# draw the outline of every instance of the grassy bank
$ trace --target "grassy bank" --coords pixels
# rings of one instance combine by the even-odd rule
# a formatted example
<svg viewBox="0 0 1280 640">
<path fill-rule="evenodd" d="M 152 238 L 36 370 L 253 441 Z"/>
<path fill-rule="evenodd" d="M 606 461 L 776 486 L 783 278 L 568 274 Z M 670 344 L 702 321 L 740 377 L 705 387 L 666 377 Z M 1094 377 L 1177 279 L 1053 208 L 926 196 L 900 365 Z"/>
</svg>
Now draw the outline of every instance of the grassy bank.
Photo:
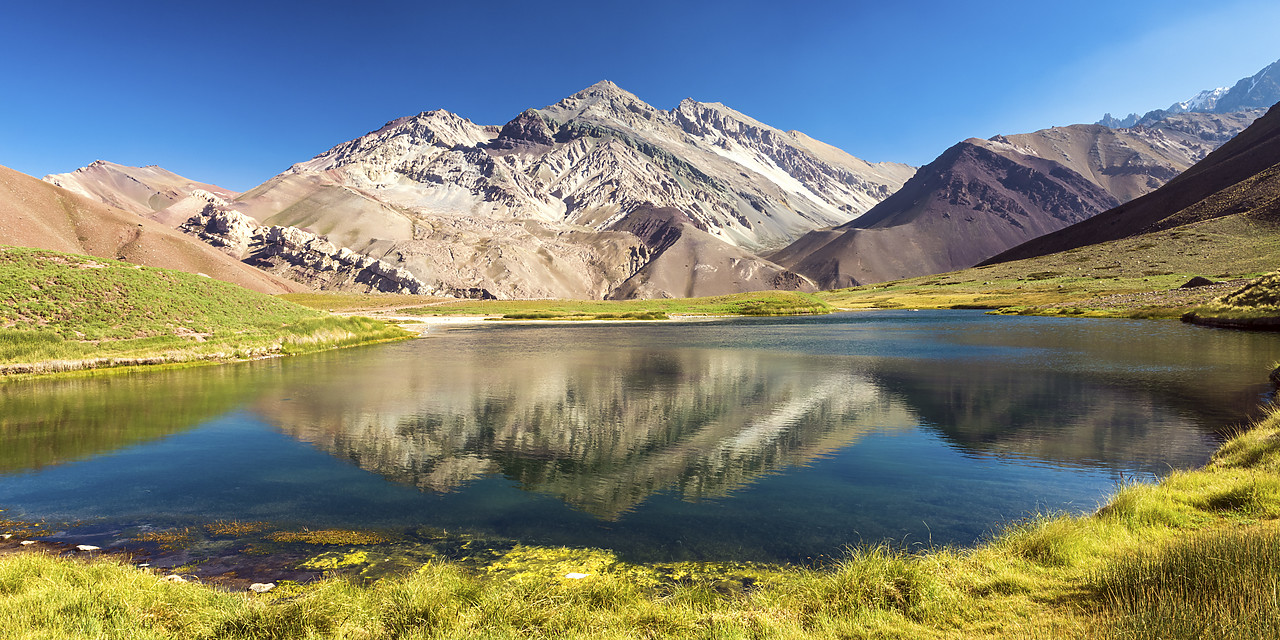
<svg viewBox="0 0 1280 640">
<path fill-rule="evenodd" d="M 1280 258 L 1280 230 L 1273 224 L 1235 215 L 1142 236 L 1078 248 L 1043 257 L 821 293 L 819 297 L 837 309 L 910 308 L 968 308 L 1005 309 L 1011 313 L 1100 317 L 1175 318 L 1239 287 L 1241 283 L 1189 289 L 1179 288 L 1197 275 L 1217 281 L 1235 281 L 1252 278 L 1274 270 Z"/>
<path fill-rule="evenodd" d="M 602 551 L 516 547 L 479 563 L 433 562 L 399 576 L 368 583 L 336 577 L 308 586 L 284 585 L 264 595 L 233 593 L 194 584 L 164 582 L 159 576 L 110 560 L 84 562 L 30 553 L 0 557 L 0 637 L 245 638 L 519 638 L 820 638 L 843 637 L 942 638 L 1000 637 L 1151 638 L 1280 638 L 1280 464 L 1280 412 L 1274 412 L 1252 429 L 1227 442 L 1204 469 L 1174 473 L 1159 483 L 1123 486 L 1098 512 L 1084 516 L 1047 515 L 1016 523 L 978 547 L 911 553 L 885 546 L 857 549 L 836 565 L 816 569 L 725 564 L 632 565 Z M 357 544 L 326 556 L 333 567 L 357 567 L 377 554 Z"/>
<path fill-rule="evenodd" d="M 397 314 L 427 316 L 473 315 L 501 316 L 506 319 L 585 320 L 650 320 L 667 318 L 673 315 L 706 316 L 774 316 L 824 314 L 833 310 L 826 302 L 812 294 L 781 291 L 764 291 L 729 295 L 695 298 L 614 301 L 610 300 L 466 300 L 428 299 L 410 296 L 375 296 L 354 294 L 285 294 L 281 298 L 314 308 L 353 311 L 393 311 Z"/>
<path fill-rule="evenodd" d="M 1251 281 L 1237 290 L 1193 309 L 1183 316 L 1184 320 L 1199 324 L 1246 329 L 1280 330 L 1280 273 L 1260 277 Z"/>
<path fill-rule="evenodd" d="M 290 354 L 391 339 L 406 335 L 401 329 L 367 318 L 342 318 L 201 276 L 107 260 L 31 249 L 0 248 L 0 375 L 39 374 L 107 367 L 250 358 L 271 354 Z"/>
</svg>

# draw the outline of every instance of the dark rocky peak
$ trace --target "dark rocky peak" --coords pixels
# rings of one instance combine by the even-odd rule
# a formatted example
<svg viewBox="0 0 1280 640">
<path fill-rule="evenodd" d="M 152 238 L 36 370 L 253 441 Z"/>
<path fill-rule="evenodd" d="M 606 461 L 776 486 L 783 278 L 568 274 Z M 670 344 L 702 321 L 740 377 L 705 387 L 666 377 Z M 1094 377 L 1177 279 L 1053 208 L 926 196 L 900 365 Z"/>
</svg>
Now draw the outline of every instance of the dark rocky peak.
<svg viewBox="0 0 1280 640">
<path fill-rule="evenodd" d="M 555 145 L 554 133 L 546 121 L 538 111 L 531 109 L 522 112 L 519 116 L 502 126 L 496 139 L 489 146 L 494 149 L 501 150 L 510 150 Z"/>
<path fill-rule="evenodd" d="M 707 230 L 706 225 L 694 219 L 679 209 L 672 207 L 656 207 L 652 205 L 642 205 L 613 224 L 610 230 L 630 233 L 638 237 L 655 254 L 663 251 L 680 238 L 680 227 L 686 224 L 703 231 Z"/>
</svg>

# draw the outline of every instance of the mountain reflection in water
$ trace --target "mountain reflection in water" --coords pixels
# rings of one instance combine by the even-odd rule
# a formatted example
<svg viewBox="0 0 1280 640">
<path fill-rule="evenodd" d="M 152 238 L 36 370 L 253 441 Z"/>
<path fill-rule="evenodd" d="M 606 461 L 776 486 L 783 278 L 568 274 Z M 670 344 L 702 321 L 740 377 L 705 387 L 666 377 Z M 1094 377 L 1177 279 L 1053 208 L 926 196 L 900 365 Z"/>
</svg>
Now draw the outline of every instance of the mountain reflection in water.
<svg viewBox="0 0 1280 640">
<path fill-rule="evenodd" d="M 840 359 L 736 350 L 670 349 L 628 349 L 603 358 L 597 349 L 555 354 L 532 351 L 510 353 L 497 368 L 475 361 L 476 352 L 453 353 L 439 375 L 405 375 L 404 363 L 388 359 L 356 371 L 346 368 L 324 369 L 303 386 L 281 390 L 291 401 L 261 401 L 254 408 L 288 434 L 390 479 L 434 491 L 451 491 L 481 475 L 498 472 L 530 490 L 549 494 L 600 518 L 614 519 L 655 492 L 677 488 L 687 500 L 726 495 L 762 474 L 801 464 L 850 444 L 871 431 L 888 432 L 913 428 L 916 416 Z"/>
</svg>

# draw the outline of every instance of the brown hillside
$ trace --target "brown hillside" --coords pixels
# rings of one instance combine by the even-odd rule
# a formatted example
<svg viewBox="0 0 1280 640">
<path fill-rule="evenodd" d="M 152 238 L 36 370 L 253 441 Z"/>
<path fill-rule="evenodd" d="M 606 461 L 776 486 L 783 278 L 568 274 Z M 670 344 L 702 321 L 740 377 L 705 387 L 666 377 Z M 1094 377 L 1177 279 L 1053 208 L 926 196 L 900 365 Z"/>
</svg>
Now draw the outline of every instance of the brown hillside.
<svg viewBox="0 0 1280 640">
<path fill-rule="evenodd" d="M 271 275 L 244 264 L 199 241 L 151 220 L 89 199 L 0 165 L 0 244 L 30 247 L 124 260 L 138 264 L 202 274 L 264 293 L 280 293 L 305 291 L 305 287 Z"/>
<path fill-rule="evenodd" d="M 1274 107 L 1247 129 L 1156 191 L 1098 215 L 1084 222 L 1020 245 L 987 260 L 984 265 L 1042 256 L 1066 250 L 1133 236 L 1232 213 L 1231 208 L 1199 207 L 1199 217 L 1190 217 L 1182 212 L 1211 196 L 1266 170 L 1280 161 L 1280 107 Z"/>
<path fill-rule="evenodd" d="M 1117 200 L 1097 185 L 1059 163 L 1011 151 L 1000 153 L 968 141 L 955 145 L 916 173 L 901 189 L 861 217 L 832 231 L 809 233 L 791 246 L 768 257 L 811 280 L 824 290 L 950 271 L 968 267 L 1029 239 L 1065 227 L 1115 206 Z"/>
</svg>

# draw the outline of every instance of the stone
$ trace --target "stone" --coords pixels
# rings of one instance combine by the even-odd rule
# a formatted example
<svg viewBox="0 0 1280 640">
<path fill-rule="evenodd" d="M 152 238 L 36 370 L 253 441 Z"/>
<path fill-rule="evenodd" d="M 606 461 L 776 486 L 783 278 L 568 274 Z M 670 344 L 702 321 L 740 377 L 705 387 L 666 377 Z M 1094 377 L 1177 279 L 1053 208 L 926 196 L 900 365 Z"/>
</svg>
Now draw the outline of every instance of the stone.
<svg viewBox="0 0 1280 640">
<path fill-rule="evenodd" d="M 572 579 L 582 579 L 589 576 L 589 574 L 575 572 L 571 572 L 567 574 L 566 573 L 565 578 Z"/>
<path fill-rule="evenodd" d="M 1194 288 L 1212 285 L 1216 283 L 1209 279 L 1201 276 L 1196 276 L 1179 287 L 1179 288 L 1184 289 Z"/>
<path fill-rule="evenodd" d="M 176 583 L 185 583 L 189 581 L 182 576 L 175 574 L 169 574 L 160 579 L 165 582 Z"/>
<path fill-rule="evenodd" d="M 249 590 L 255 593 L 265 593 L 275 588 L 276 587 L 275 583 L 254 583 L 250 585 Z"/>
<path fill-rule="evenodd" d="M 20 543 L 23 546 L 27 546 L 36 544 L 36 541 L 30 540 L 25 540 Z"/>
<path fill-rule="evenodd" d="M 82 544 L 76 546 L 77 551 L 84 552 L 89 552 L 96 551 L 100 550 L 100 547 L 92 545 Z"/>
</svg>

